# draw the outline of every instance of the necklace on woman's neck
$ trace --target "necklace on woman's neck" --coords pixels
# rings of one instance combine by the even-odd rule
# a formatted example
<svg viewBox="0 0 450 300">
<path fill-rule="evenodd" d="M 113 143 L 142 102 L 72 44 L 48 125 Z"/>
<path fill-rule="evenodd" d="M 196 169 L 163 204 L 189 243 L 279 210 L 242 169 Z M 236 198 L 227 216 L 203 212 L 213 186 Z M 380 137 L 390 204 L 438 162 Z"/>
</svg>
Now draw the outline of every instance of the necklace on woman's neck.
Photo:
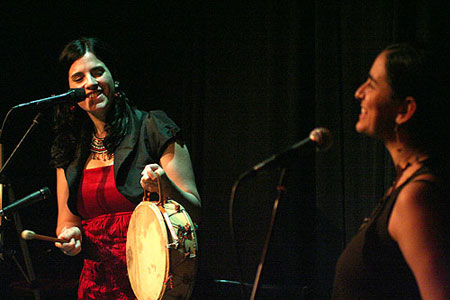
<svg viewBox="0 0 450 300">
<path fill-rule="evenodd" d="M 416 164 L 420 164 L 428 158 L 428 156 L 426 155 L 415 155 L 415 157 L 411 156 L 402 163 L 398 163 L 396 166 L 396 177 L 392 185 L 391 191 L 397 187 L 397 184 L 405 171 L 412 166 Z"/>
<path fill-rule="evenodd" d="M 397 171 L 397 175 L 401 174 L 402 173 L 407 169 L 413 165 L 418 163 L 420 164 L 427 159 L 428 159 L 428 155 L 424 154 L 414 154 L 416 155 L 411 155 L 401 163 L 399 162 L 396 166 Z"/>
<path fill-rule="evenodd" d="M 92 159 L 95 160 L 100 160 L 106 161 L 114 157 L 114 153 L 109 153 L 104 144 L 104 139 L 106 138 L 100 138 L 95 135 L 95 133 L 93 133 L 92 138 L 90 145 L 90 150 L 92 153 Z"/>
</svg>

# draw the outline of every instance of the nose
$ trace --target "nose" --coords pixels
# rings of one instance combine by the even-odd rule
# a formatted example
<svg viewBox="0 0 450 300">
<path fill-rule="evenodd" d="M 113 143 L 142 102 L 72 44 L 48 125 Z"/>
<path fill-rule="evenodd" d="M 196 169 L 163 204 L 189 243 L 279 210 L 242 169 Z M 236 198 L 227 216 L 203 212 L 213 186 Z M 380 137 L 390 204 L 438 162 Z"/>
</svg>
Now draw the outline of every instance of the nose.
<svg viewBox="0 0 450 300">
<path fill-rule="evenodd" d="M 98 85 L 98 82 L 95 77 L 89 74 L 88 73 L 86 80 L 87 78 L 86 83 L 86 88 L 89 89 L 96 89 Z"/>
<path fill-rule="evenodd" d="M 366 83 L 366 82 L 362 84 L 357 88 L 357 89 L 354 94 L 355 99 L 360 101 L 361 100 L 363 99 L 364 95 L 364 90 Z"/>
</svg>

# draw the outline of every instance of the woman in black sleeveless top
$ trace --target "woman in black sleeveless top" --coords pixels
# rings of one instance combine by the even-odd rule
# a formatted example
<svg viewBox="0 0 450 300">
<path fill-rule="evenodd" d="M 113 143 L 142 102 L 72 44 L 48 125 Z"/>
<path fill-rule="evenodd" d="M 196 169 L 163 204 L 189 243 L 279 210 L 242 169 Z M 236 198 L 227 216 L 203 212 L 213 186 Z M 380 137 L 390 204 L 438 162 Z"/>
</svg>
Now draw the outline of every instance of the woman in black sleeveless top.
<svg viewBox="0 0 450 300">
<path fill-rule="evenodd" d="M 361 102 L 361 110 L 356 127 L 357 131 L 383 141 L 397 169 L 397 178 L 392 186 L 369 217 L 365 219 L 358 233 L 347 246 L 338 261 L 333 288 L 333 299 L 450 299 L 450 244 L 449 223 L 450 217 L 447 169 L 443 158 L 445 141 L 444 135 L 448 135 L 448 108 L 450 103 L 444 90 L 449 87 L 441 84 L 443 78 L 432 63 L 440 57 L 430 55 L 425 51 L 404 44 L 389 46 L 379 54 L 371 67 L 367 81 L 360 86 L 355 93 L 355 98 Z"/>
</svg>

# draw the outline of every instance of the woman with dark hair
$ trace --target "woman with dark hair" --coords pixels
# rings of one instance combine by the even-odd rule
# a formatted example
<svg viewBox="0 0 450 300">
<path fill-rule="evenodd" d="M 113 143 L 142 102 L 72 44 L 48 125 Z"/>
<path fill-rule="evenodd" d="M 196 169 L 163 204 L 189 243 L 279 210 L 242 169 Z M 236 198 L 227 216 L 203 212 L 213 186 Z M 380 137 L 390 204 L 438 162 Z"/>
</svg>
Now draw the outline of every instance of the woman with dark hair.
<svg viewBox="0 0 450 300">
<path fill-rule="evenodd" d="M 54 244 L 69 256 L 78 255 L 83 247 L 84 265 L 80 278 L 78 294 L 79 299 L 136 299 L 127 276 L 126 254 L 126 236 L 131 214 L 138 203 L 142 200 L 144 189 L 151 192 L 161 192 L 160 197 L 175 199 L 180 202 L 197 222 L 199 216 L 200 200 L 195 181 L 188 150 L 182 141 L 179 127 L 162 111 L 144 112 L 130 106 L 127 99 L 118 82 L 114 57 L 106 45 L 95 38 L 83 38 L 70 42 L 64 49 L 59 59 L 67 77 L 70 88 L 84 88 L 87 97 L 76 105 L 60 105 L 56 114 L 56 135 L 52 150 L 52 163 L 57 169 L 57 195 L 58 205 L 57 236 L 69 242 Z"/>
<path fill-rule="evenodd" d="M 445 91 L 447 87 L 441 84 L 444 78 L 434 63 L 439 58 L 411 46 L 402 44 L 388 47 L 377 56 L 370 70 L 368 78 L 355 92 L 355 98 L 360 101 L 361 110 L 356 127 L 357 132 L 382 140 L 392 159 L 397 171 L 396 180 L 370 216 L 365 219 L 359 231 L 347 246 L 337 263 L 332 299 L 450 299 L 450 204 L 448 190 L 448 181 L 444 147 L 446 142 L 442 137 L 448 127 L 448 98 Z"/>
</svg>

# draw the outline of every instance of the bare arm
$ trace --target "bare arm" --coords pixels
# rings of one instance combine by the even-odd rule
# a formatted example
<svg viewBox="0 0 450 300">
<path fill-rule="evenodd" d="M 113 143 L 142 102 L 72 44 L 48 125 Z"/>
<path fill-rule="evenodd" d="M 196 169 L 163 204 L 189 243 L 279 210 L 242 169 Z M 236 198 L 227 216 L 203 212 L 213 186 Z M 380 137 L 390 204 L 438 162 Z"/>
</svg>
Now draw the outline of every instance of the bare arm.
<svg viewBox="0 0 450 300">
<path fill-rule="evenodd" d="M 159 176 L 164 197 L 173 199 L 181 203 L 186 208 L 195 223 L 199 221 L 201 204 L 199 194 L 195 183 L 195 179 L 189 154 L 187 147 L 176 142 L 172 142 L 166 149 L 160 160 L 161 166 L 154 164 L 147 165 L 142 173 L 141 184 L 144 189 L 154 192 L 158 192 L 157 179 Z"/>
<path fill-rule="evenodd" d="M 418 284 L 422 299 L 427 300 L 450 299 L 450 251 L 448 243 L 448 237 L 443 236 L 446 231 L 444 220 L 445 216 L 432 205 L 430 201 L 448 201 L 448 199 L 434 199 L 431 197 L 437 197 L 436 192 L 433 192 L 432 187 L 424 182 L 417 181 L 409 184 L 400 192 L 389 222 L 389 232 L 393 238 L 398 243 L 404 257 L 412 271 Z"/>
<path fill-rule="evenodd" d="M 64 170 L 65 169 L 57 168 L 57 193 L 58 213 L 56 233 L 58 238 L 67 239 L 68 243 L 55 243 L 55 246 L 61 249 L 66 255 L 77 255 L 81 250 L 81 222 L 79 217 L 75 215 L 69 210 L 67 202 L 69 197 L 69 190 Z"/>
</svg>

